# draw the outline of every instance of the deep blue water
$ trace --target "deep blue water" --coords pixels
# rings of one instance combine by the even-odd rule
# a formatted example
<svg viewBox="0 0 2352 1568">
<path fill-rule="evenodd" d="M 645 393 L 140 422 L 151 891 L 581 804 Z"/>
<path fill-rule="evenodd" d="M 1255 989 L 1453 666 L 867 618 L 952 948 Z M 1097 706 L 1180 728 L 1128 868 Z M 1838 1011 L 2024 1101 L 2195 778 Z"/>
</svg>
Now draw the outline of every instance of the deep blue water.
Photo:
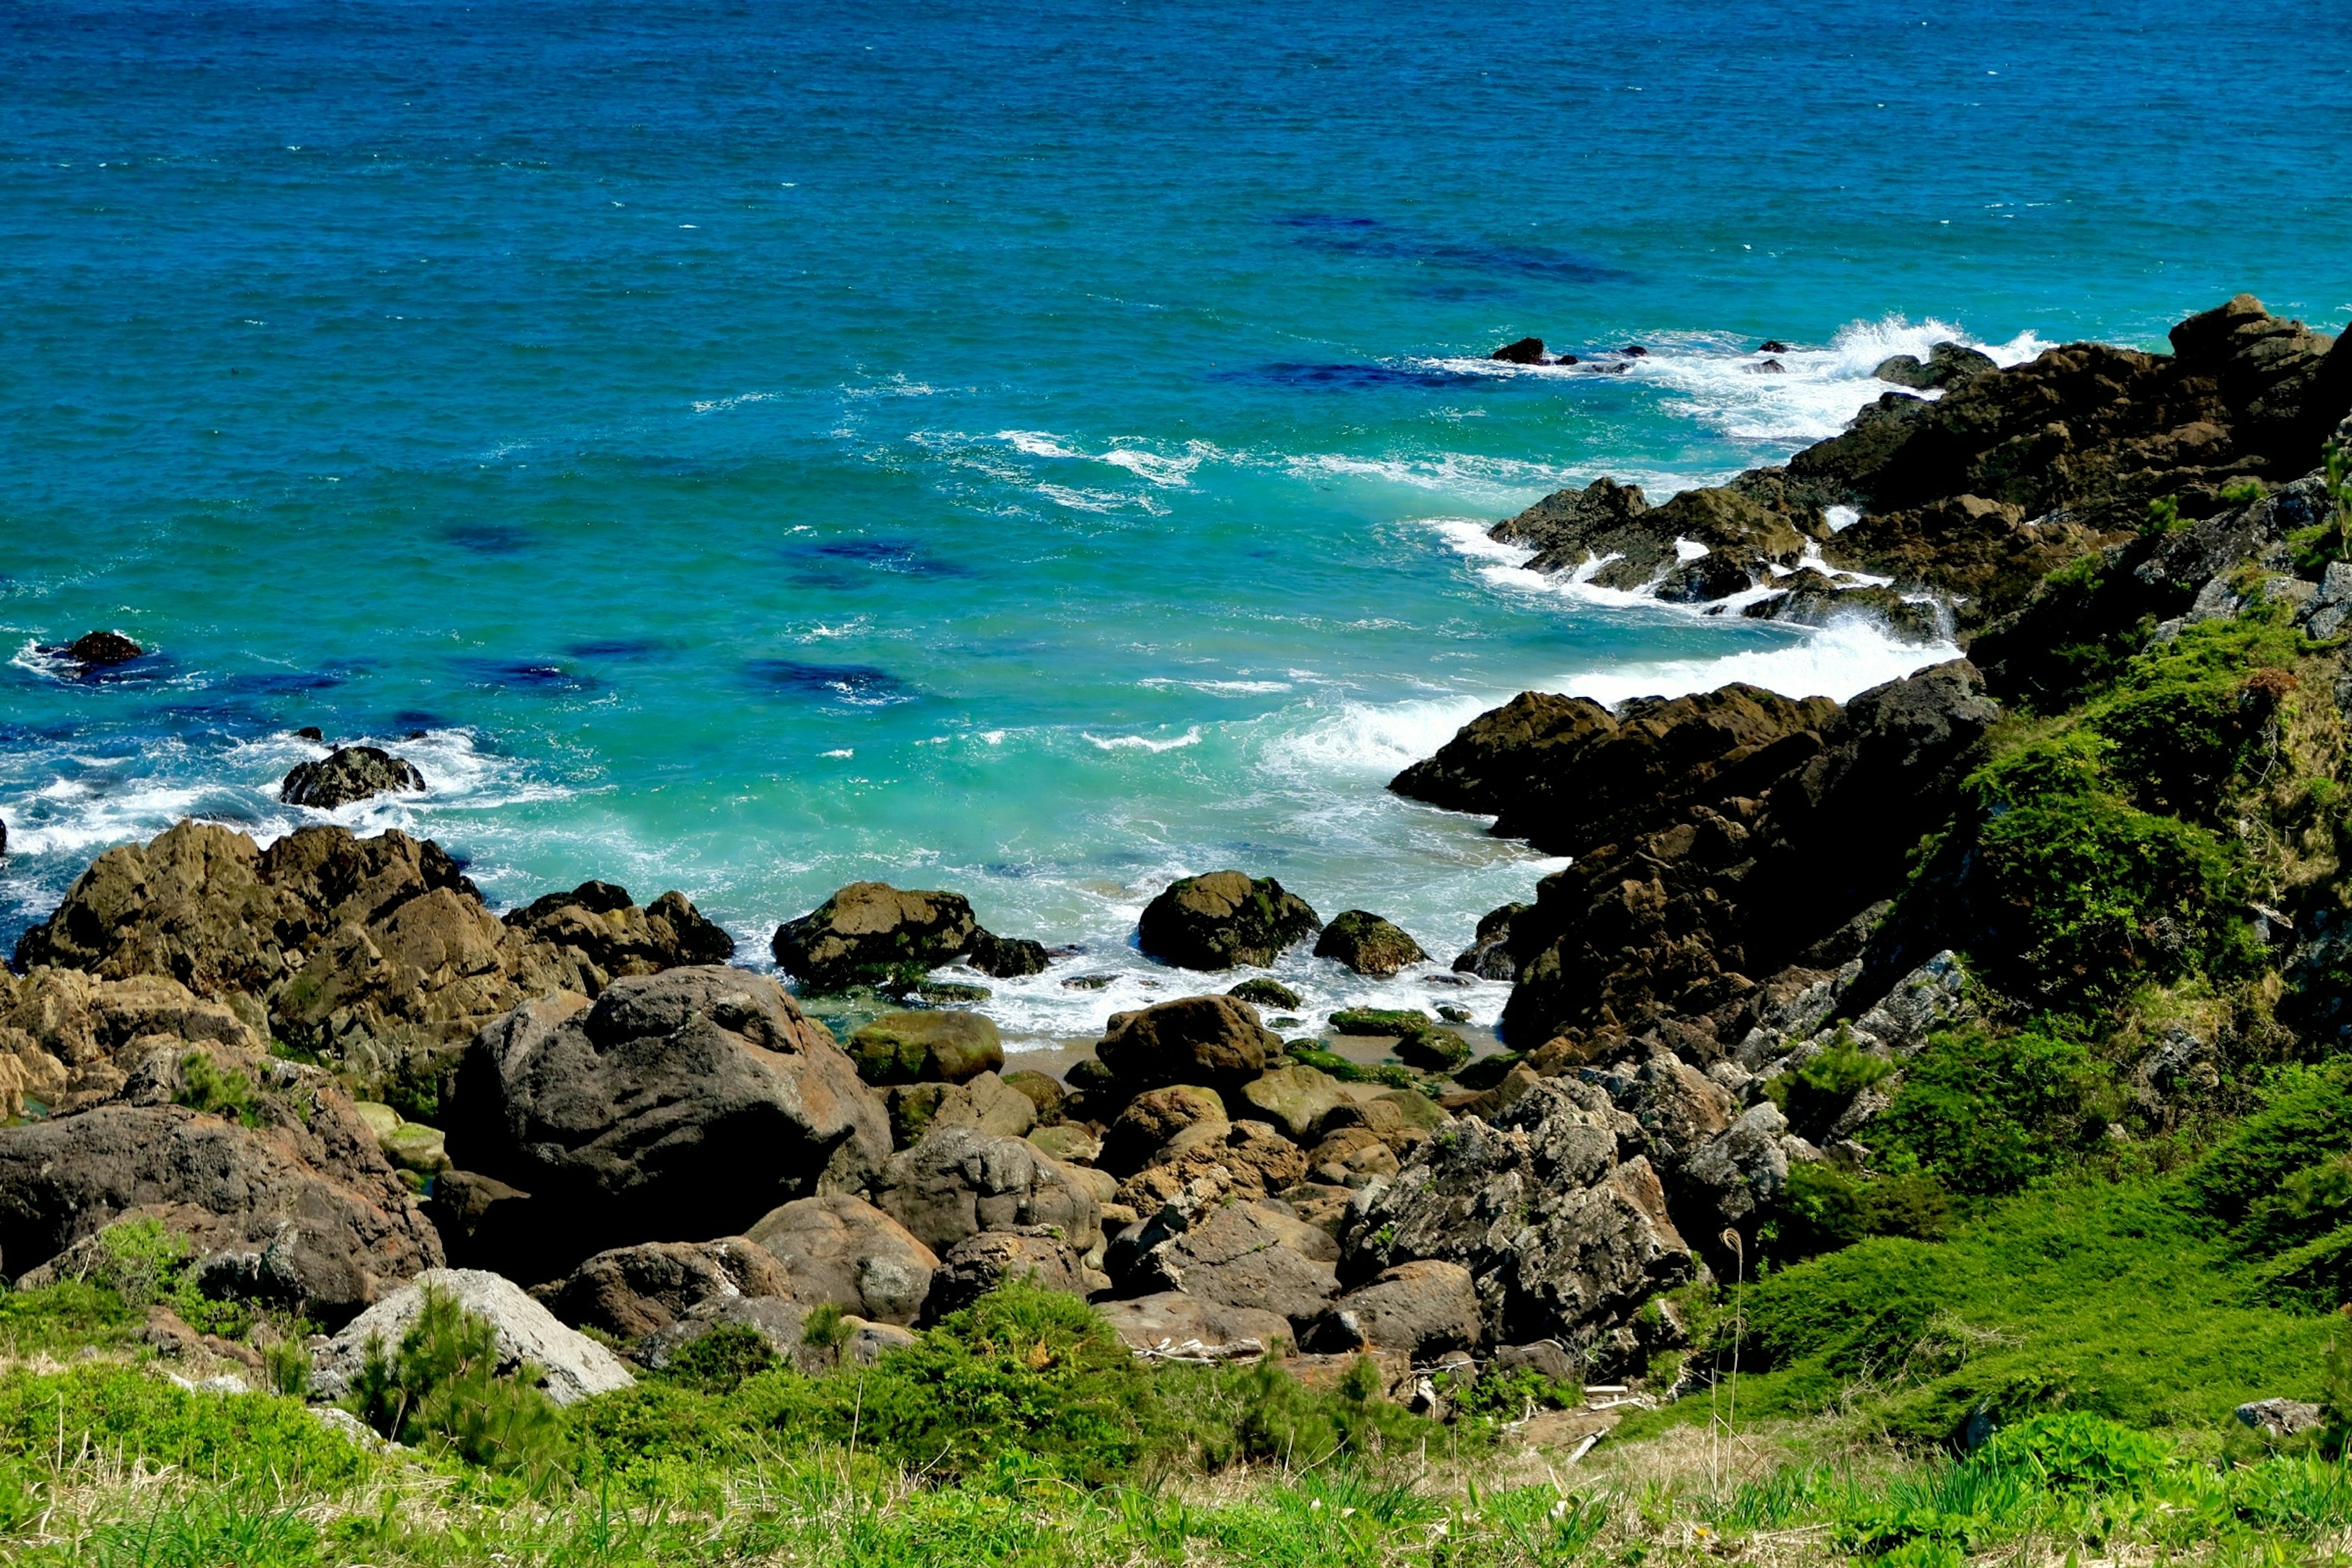
<svg viewBox="0 0 2352 1568">
<path fill-rule="evenodd" d="M 1280 877 L 1321 907 L 1381 909 L 1449 952 L 1486 907 L 1530 889 L 1542 863 L 1378 786 L 1477 709 L 1530 684 L 1623 695 L 1748 679 L 1843 696 L 1918 658 L 1856 630 L 1804 634 L 1549 589 L 1475 544 L 1477 528 L 1559 484 L 1611 472 L 1666 490 L 1776 458 L 1834 430 L 1870 395 L 1876 359 L 1956 332 L 2012 358 L 2074 336 L 2156 344 L 2171 320 L 2243 289 L 2331 331 L 2352 313 L 2352 83 L 2338 5 L 40 5 L 0 11 L 0 639 L 3 941 L 46 909 L 93 853 L 195 811 L 275 834 L 302 816 L 273 801 L 300 725 L 399 742 L 434 784 L 425 798 L 344 814 L 439 837 L 501 901 L 593 875 L 688 891 L 749 942 L 854 876 L 963 889 L 998 929 L 1091 951 L 998 1002 L 1008 1024 L 1075 1032 L 1144 994 L 1122 940 L 1143 897 L 1174 874 L 1232 863 Z M 1527 332 L 1588 357 L 1637 341 L 1654 352 L 1623 375 L 1502 372 L 1475 357 Z M 72 681 L 32 648 L 112 625 L 160 650 L 115 679 Z M 1326 1000 L 1370 991 L 1299 959 L 1287 967 Z M 1781 378 L 1746 371 L 1765 336 L 1796 344 Z M 1108 992 L 1064 990 L 1065 973 L 1127 972 Z"/>
</svg>

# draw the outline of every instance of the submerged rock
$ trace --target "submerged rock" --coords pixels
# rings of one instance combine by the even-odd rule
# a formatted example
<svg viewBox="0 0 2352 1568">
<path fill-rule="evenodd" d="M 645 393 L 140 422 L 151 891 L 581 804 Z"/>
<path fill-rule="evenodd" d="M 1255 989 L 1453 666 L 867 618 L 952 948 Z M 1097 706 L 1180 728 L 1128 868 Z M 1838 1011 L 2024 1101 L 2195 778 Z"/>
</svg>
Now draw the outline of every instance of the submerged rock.
<svg viewBox="0 0 2352 1568">
<path fill-rule="evenodd" d="M 146 650 L 131 638 L 112 629 L 89 632 L 64 646 L 43 649 L 89 667 L 110 667 L 130 662 L 142 657 Z"/>
<path fill-rule="evenodd" d="M 1184 879 L 1171 885 L 1147 905 L 1138 925 L 1140 945 L 1150 957 L 1181 967 L 1200 970 L 1229 969 L 1239 965 L 1267 966 L 1285 950 L 1318 931 L 1323 924 L 1312 908 L 1272 879 L 1252 879 L 1240 871 L 1226 870 Z"/>
<path fill-rule="evenodd" d="M 371 745 L 338 747 L 325 759 L 299 763 L 284 776 L 278 795 L 283 803 L 331 810 L 380 794 L 423 791 L 428 786 L 420 771 L 410 762 Z"/>
<path fill-rule="evenodd" d="M 1545 343 L 1539 337 L 1527 337 L 1496 350 L 1487 357 L 1494 361 L 1524 365 L 1539 365 L 1546 363 Z"/>
</svg>

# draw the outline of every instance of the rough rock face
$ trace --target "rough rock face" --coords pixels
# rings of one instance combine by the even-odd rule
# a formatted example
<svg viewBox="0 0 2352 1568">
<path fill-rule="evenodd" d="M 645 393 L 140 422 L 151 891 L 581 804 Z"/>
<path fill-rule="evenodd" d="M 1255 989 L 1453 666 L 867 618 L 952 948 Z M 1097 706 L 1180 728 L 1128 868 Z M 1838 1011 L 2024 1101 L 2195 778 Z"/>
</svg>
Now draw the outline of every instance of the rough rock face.
<svg viewBox="0 0 2352 1568">
<path fill-rule="evenodd" d="M 47 921 L 26 931 L 16 952 L 19 968 L 48 963 L 111 979 L 159 974 L 232 1005 L 247 1022 L 298 1047 L 337 1057 L 364 1081 L 436 1078 L 439 1060 L 524 998 L 563 991 L 592 994 L 611 978 L 590 953 L 496 921 L 454 861 L 436 845 L 393 831 L 363 839 L 339 826 L 305 827 L 259 850 L 249 837 L 215 825 L 184 821 L 145 846 L 122 846 L 98 858 Z M 680 898 L 663 918 L 673 931 L 703 922 Z"/>
<path fill-rule="evenodd" d="M 624 887 L 591 880 L 570 891 L 547 894 L 502 918 L 505 925 L 530 938 L 583 954 L 608 979 L 688 965 L 724 963 L 734 955 L 733 938 L 705 917 L 678 891 L 666 891 L 647 908 L 636 908 Z"/>
<path fill-rule="evenodd" d="M 1029 1133 L 1036 1120 L 1035 1102 L 992 1072 L 982 1071 L 961 1085 L 930 1081 L 892 1086 L 886 1095 L 894 1147 L 908 1148 L 936 1128 L 970 1127 L 995 1136 L 1020 1137 Z"/>
<path fill-rule="evenodd" d="M 853 1195 L 831 1194 L 793 1201 L 769 1213 L 750 1228 L 749 1237 L 773 1256 L 786 1280 L 782 1293 L 810 1306 L 829 1302 L 868 1321 L 903 1324 L 913 1322 L 921 1312 L 940 1261 L 937 1255 L 889 1215 Z"/>
<path fill-rule="evenodd" d="M 1193 1147 L 1222 1148 L 1231 1127 L 1222 1099 L 1214 1090 L 1196 1086 L 1175 1085 L 1139 1093 L 1122 1110 L 1105 1131 L 1100 1165 L 1116 1175 L 1128 1175 L 1148 1165 L 1177 1158 Z"/>
<path fill-rule="evenodd" d="M 1705 546 L 1720 574 L 1737 573 L 1738 589 L 1770 564 L 1792 565 L 1802 557 L 1806 542 L 1827 532 L 1818 509 L 1781 504 L 1727 488 L 1686 490 L 1654 509 L 1639 489 L 1602 479 L 1579 491 L 1559 491 L 1489 531 L 1492 539 L 1537 550 L 1528 566 L 1541 572 L 1592 570 L 1589 580 L 1606 587 L 1633 591 L 1660 582 L 1681 565 L 1680 541 Z"/>
<path fill-rule="evenodd" d="M 1322 1352 L 1387 1350 L 1402 1352 L 1416 1362 L 1433 1361 L 1446 1352 L 1475 1351 L 1485 1341 L 1482 1303 L 1469 1272 L 1457 1263 L 1417 1259 L 1395 1266 L 1333 1301 L 1311 1329 L 1306 1343 Z"/>
<path fill-rule="evenodd" d="M 1045 1289 L 1082 1295 L 1087 1293 L 1082 1261 L 1057 1227 L 1035 1225 L 980 1231 L 950 1247 L 934 1279 L 925 1311 L 934 1319 L 961 1309 L 1008 1280 L 1027 1279 Z"/>
<path fill-rule="evenodd" d="M 697 1243 L 649 1243 L 603 1252 L 586 1260 L 562 1280 L 533 1289 L 532 1296 L 576 1328 L 593 1328 L 623 1339 L 636 1339 L 658 1331 L 713 1297 L 788 1295 L 786 1269 L 761 1246 L 740 1236 Z"/>
<path fill-rule="evenodd" d="M 981 1015 L 959 1010 L 886 1013 L 856 1030 L 847 1046 L 848 1053 L 866 1082 L 882 1085 L 926 1080 L 961 1084 L 983 1072 L 1001 1072 L 1005 1058 L 997 1026 Z"/>
<path fill-rule="evenodd" d="M 424 791 L 427 784 L 415 765 L 374 746 L 337 747 L 327 758 L 297 763 L 283 779 L 278 796 L 283 803 L 330 810 L 381 794 Z"/>
<path fill-rule="evenodd" d="M 1663 1191 L 1645 1158 L 1618 1159 L 1621 1134 L 1633 1131 L 1601 1089 L 1556 1078 L 1537 1084 L 1492 1125 L 1475 1118 L 1459 1120 L 1453 1138 L 1425 1142 L 1392 1182 L 1359 1198 L 1343 1239 L 1346 1277 L 1364 1280 L 1402 1263 L 1430 1258 L 1462 1265 L 1475 1280 L 1486 1334 L 1501 1343 L 1555 1338 L 1581 1353 L 1625 1323 L 1650 1296 L 1692 1277 L 1693 1258 L 1668 1216 Z"/>
<path fill-rule="evenodd" d="M 1217 1306 L 1258 1309 L 1276 1313 L 1300 1327 L 1317 1318 L 1337 1289 L 1338 1247 L 1328 1234 L 1272 1206 L 1258 1203 L 1238 1203 L 1213 1208 L 1183 1229 L 1141 1252 L 1124 1281 L 1140 1293 L 1175 1289 Z"/>
<path fill-rule="evenodd" d="M 1048 955 L 1038 942 L 999 938 L 979 925 L 966 899 L 953 892 L 901 889 L 872 880 L 842 888 L 810 913 L 779 927 L 771 944 L 776 962 L 814 993 L 838 992 L 855 985 L 900 983 L 945 964 L 961 962 L 992 976 L 1012 977 L 1044 972 Z"/>
<path fill-rule="evenodd" d="M 499 1373 L 511 1373 L 529 1362 L 545 1373 L 544 1392 L 560 1405 L 632 1385 L 635 1377 L 611 1352 L 564 1325 L 509 1279 L 484 1271 L 438 1268 L 428 1271 L 350 1322 L 316 1357 L 312 1379 L 313 1394 L 331 1400 L 346 1396 L 364 1363 L 371 1340 L 393 1348 L 424 1309 L 427 1290 L 452 1297 L 464 1310 L 488 1321 L 494 1331 Z"/>
<path fill-rule="evenodd" d="M 109 667 L 129 662 L 143 656 L 145 650 L 132 639 L 116 631 L 101 630 L 85 634 L 61 647 L 43 650 L 57 653 L 86 666 Z"/>
<path fill-rule="evenodd" d="M 1391 978 L 1410 965 L 1425 962 L 1428 956 L 1408 933 L 1381 917 L 1364 910 L 1353 910 L 1343 911 L 1325 927 L 1315 949 L 1315 956 L 1333 958 L 1355 973 L 1376 978 Z"/>
<path fill-rule="evenodd" d="M 1848 929 L 1855 915 L 1899 888 L 1908 848 L 1948 818 L 1958 784 L 1997 712 L 1973 668 L 1957 660 L 1860 694 L 1802 748 L 1790 748 L 1798 762 L 1761 792 L 1685 807 L 1677 820 L 1611 845 L 1554 840 L 1546 847 L 1582 858 L 1540 884 L 1536 907 L 1511 918 L 1509 947 L 1518 982 L 1503 1020 L 1513 1039 L 1545 1041 L 1561 1034 L 1636 1034 L 1674 1018 L 1708 1044 L 1665 1043 L 1711 1058 L 1736 1045 L 1750 1025 L 1741 1011 L 1759 975 L 1769 975 L 1822 945 L 1851 944 L 1825 959 L 1832 965 L 1858 954 L 1864 933 Z"/>
<path fill-rule="evenodd" d="M 152 1037 L 194 1043 L 218 1043 L 257 1057 L 265 1049 L 262 1038 L 227 1005 L 198 998 L 176 982 L 152 975 L 103 981 L 79 972 L 43 966 L 19 980 L 0 973 L 0 1116 L 21 1117 L 31 1108 L 61 1113 L 100 1102 L 115 1095 L 142 1051 L 134 1046 Z"/>
<path fill-rule="evenodd" d="M 1914 390 L 1946 389 L 1998 368 L 1996 362 L 1979 351 L 1948 342 L 1934 343 L 1925 363 L 1913 354 L 1897 354 L 1879 363 L 1874 372 L 1874 378 Z"/>
<path fill-rule="evenodd" d="M 1176 1083 L 1199 1083 L 1219 1088 L 1255 1078 L 1282 1048 L 1280 1040 L 1263 1026 L 1254 1007 L 1231 996 L 1210 995 L 1184 998 L 1136 1011 L 1113 1015 L 1097 1052 L 1098 1059 L 1120 1083 L 1133 1089 Z"/>
<path fill-rule="evenodd" d="M 1339 1080 L 1317 1068 L 1300 1064 L 1275 1068 L 1241 1086 L 1234 1093 L 1234 1114 L 1266 1121 L 1295 1141 L 1306 1142 L 1328 1116 L 1343 1106 L 1352 1107 L 1356 1103 Z"/>
<path fill-rule="evenodd" d="M 1899 640 L 1923 644 L 1935 642 L 1943 633 L 1935 604 L 1906 599 L 1895 589 L 1875 585 L 1857 585 L 1852 577 L 1835 578 L 1809 567 L 1775 581 L 1781 591 L 1746 605 L 1740 613 L 1748 618 L 1778 620 L 1797 625 L 1823 626 L 1846 616 L 1862 615 L 1878 623 Z"/>
<path fill-rule="evenodd" d="M 823 1192 L 857 1189 L 879 1171 L 890 1150 L 885 1110 L 822 1026 L 809 1022 L 774 981 L 739 970 L 697 966 L 615 981 L 593 1005 L 566 995 L 526 1004 L 481 1032 L 456 1072 L 447 1144 L 456 1163 L 530 1194 L 541 1241 L 538 1257 L 514 1266 L 541 1279 L 593 1252 L 646 1240 L 737 1234 L 781 1203 Z"/>
<path fill-rule="evenodd" d="M 1194 970 L 1221 970 L 1241 965 L 1265 966 L 1279 953 L 1319 930 L 1322 923 L 1311 907 L 1271 879 L 1253 879 L 1242 872 L 1226 870 L 1180 879 L 1153 899 L 1140 916 L 1139 933 L 1143 951 L 1164 963 Z"/>
<path fill-rule="evenodd" d="M 0 1129 L 0 1257 L 19 1272 L 42 1263 L 115 1221 L 151 1215 L 188 1235 L 196 1247 L 196 1277 L 209 1293 L 272 1300 L 332 1323 L 346 1319 L 407 1278 L 443 1262 L 440 1240 L 377 1147 L 375 1137 L 327 1073 L 222 1045 L 147 1035 L 124 1052 L 129 1070 L 115 1097 L 84 1110 Z M 243 1115 L 198 1110 L 175 1101 L 194 1097 L 185 1063 L 198 1055 L 219 1083 L 242 1086 Z"/>
<path fill-rule="evenodd" d="M 992 1137 L 964 1127 L 933 1131 L 916 1146 L 893 1157 L 877 1184 L 877 1205 L 931 1251 L 942 1255 L 964 1238 L 985 1230 L 1040 1225 L 1056 1227 L 1082 1258 L 1102 1244 L 1099 1204 L 1069 1172 L 1019 1138 Z"/>
<path fill-rule="evenodd" d="M 1388 787 L 1400 794 L 1454 809 L 1495 814 L 1497 835 L 1526 837 L 1550 854 L 1572 854 L 1665 824 L 1690 804 L 1757 794 L 1822 748 L 1822 731 L 1838 714 L 1837 704 L 1818 697 L 1796 701 L 1743 682 L 1677 699 L 1641 699 L 1622 704 L 1616 714 L 1586 700 L 1528 692 L 1473 721 L 1433 757 L 1407 767 Z"/>
</svg>

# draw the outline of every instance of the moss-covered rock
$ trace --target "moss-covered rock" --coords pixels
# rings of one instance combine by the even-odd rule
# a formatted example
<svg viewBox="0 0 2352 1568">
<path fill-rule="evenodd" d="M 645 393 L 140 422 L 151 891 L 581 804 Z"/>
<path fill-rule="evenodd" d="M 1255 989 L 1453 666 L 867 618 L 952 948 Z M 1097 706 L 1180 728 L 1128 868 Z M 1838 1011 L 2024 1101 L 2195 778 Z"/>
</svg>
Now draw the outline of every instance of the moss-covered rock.
<svg viewBox="0 0 2352 1568">
<path fill-rule="evenodd" d="M 1316 956 L 1332 958 L 1356 973 L 1377 978 L 1390 978 L 1410 965 L 1427 962 L 1428 955 L 1410 935 L 1386 919 L 1363 910 L 1344 910 L 1325 927 L 1315 949 Z M 1289 1005 L 1297 1005 L 1295 997 Z"/>
<path fill-rule="evenodd" d="M 879 1086 L 928 1080 L 963 1084 L 982 1072 L 1002 1069 L 1004 1058 L 1001 1037 L 993 1022 L 980 1015 L 962 1011 L 910 1011 L 885 1014 L 856 1031 L 847 1048 L 864 1081 Z"/>
<path fill-rule="evenodd" d="M 1145 907 L 1138 931 L 1144 952 L 1163 963 L 1197 970 L 1227 969 L 1241 965 L 1266 966 L 1278 953 L 1319 931 L 1322 922 L 1310 906 L 1271 879 L 1254 879 L 1240 871 L 1225 870 L 1178 880 Z"/>
</svg>

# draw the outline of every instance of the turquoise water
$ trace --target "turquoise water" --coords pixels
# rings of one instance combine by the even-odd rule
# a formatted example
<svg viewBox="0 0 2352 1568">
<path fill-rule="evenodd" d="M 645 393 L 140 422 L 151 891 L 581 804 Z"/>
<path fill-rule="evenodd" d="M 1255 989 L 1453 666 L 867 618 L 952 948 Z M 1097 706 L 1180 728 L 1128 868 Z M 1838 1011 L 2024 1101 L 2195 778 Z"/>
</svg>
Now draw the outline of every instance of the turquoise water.
<svg viewBox="0 0 2352 1568">
<path fill-rule="evenodd" d="M 0 425 L 9 435 L 0 514 L 2 940 L 39 916 L 92 854 L 194 812 L 275 835 L 303 818 L 273 798 L 302 724 L 399 744 L 433 788 L 341 815 L 439 837 L 500 904 L 591 876 L 687 891 L 760 956 L 772 925 L 858 876 L 964 889 L 996 930 L 1086 950 L 991 1004 L 1016 1029 L 1078 1033 L 1150 993 L 1127 940 L 1142 900 L 1174 875 L 1232 864 L 1280 878 L 1328 913 L 1360 904 L 1397 917 L 1442 959 L 1548 864 L 1379 786 L 1477 710 L 1529 685 L 1620 696 L 1748 679 L 1841 697 L 1932 656 L 1870 636 L 1720 623 L 1534 580 L 1479 530 L 1558 485 L 1611 472 L 1663 491 L 1717 478 L 1833 432 L 1870 395 L 1878 358 L 1956 334 L 2012 359 L 2073 336 L 2154 343 L 2172 319 L 2242 289 L 2333 331 L 2352 310 L 2343 216 L 2352 90 L 2329 5 L 1654 5 L 1568 7 L 995 5 L 47 5 L 0 16 Z M 1622 375 L 1508 371 L 1475 357 L 1527 332 L 1588 357 L 1637 341 L 1654 352 Z M 105 625 L 160 650 L 114 680 L 80 682 L 33 649 Z M 1419 979 L 1375 988 L 1299 956 L 1285 965 L 1321 1002 L 1430 994 Z M 1765 336 L 1793 343 L 1784 377 L 1747 371 Z"/>
</svg>

